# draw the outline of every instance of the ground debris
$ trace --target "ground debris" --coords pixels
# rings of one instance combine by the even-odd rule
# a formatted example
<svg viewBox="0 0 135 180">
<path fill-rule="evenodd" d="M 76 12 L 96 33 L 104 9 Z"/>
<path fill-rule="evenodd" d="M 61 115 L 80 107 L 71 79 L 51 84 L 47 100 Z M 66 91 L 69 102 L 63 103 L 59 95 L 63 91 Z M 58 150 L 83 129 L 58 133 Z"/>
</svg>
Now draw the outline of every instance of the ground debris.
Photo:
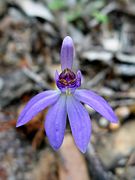
<svg viewBox="0 0 135 180">
<path fill-rule="evenodd" d="M 104 1 L 72 0 L 63 1 L 57 0 L 0 0 L 0 111 L 0 180 L 32 180 L 67 180 L 65 179 L 82 180 L 88 179 L 97 180 L 135 180 L 135 151 L 134 130 L 135 126 L 134 122 L 135 116 L 135 15 L 135 5 L 133 0 Z M 46 113 L 48 109 L 40 113 L 25 125 L 19 128 L 15 128 L 19 113 L 32 96 L 44 90 L 56 89 L 55 80 L 55 71 L 61 72 L 60 59 L 60 49 L 63 38 L 68 35 L 72 37 L 75 45 L 76 53 L 73 70 L 76 72 L 79 68 L 82 73 L 82 88 L 93 90 L 104 97 L 110 104 L 114 110 L 119 120 L 119 124 L 112 124 L 89 107 L 85 105 L 92 119 L 92 132 L 91 141 L 88 147 L 87 153 L 83 155 L 77 150 L 69 130 L 65 136 L 64 143 L 59 151 L 55 152 L 51 149 L 45 134 L 44 123 Z"/>
<path fill-rule="evenodd" d="M 30 81 L 29 80 L 25 75 L 22 70 L 16 70 L 16 71 L 9 73 L 3 76 L 2 78 L 4 82 L 3 88 L 1 89 L 0 98 L 0 108 L 4 107 L 10 104 L 12 100 L 19 99 L 24 93 L 29 92 L 35 89 L 34 88 L 34 87 L 32 82 Z M 24 85 L 25 83 L 25 87 Z"/>
<path fill-rule="evenodd" d="M 91 178 L 89 177 L 87 169 L 85 160 L 83 156 L 81 154 L 76 148 L 72 137 L 70 134 L 67 134 L 64 139 L 64 141 L 60 151 L 59 154 L 61 160 L 59 166 L 59 179 L 61 180 L 65 179 L 64 180 L 72 179 L 73 180 L 75 179 L 80 180 L 90 180 Z"/>
</svg>

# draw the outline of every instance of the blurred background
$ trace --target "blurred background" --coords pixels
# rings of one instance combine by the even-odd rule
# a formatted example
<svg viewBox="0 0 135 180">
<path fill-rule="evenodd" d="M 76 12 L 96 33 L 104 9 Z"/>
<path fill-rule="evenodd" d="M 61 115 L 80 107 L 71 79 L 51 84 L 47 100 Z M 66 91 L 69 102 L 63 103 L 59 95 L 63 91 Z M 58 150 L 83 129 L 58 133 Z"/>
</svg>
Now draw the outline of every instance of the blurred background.
<svg viewBox="0 0 135 180">
<path fill-rule="evenodd" d="M 0 180 L 135 180 L 135 1 L 133 0 L 42 0 L 0 0 Z M 81 69 L 83 77 L 82 87 L 96 91 L 101 95 L 106 98 L 113 108 L 119 119 L 119 124 L 112 124 L 98 114 L 87 106 L 86 107 L 92 119 L 92 132 L 91 141 L 88 147 L 86 154 L 81 154 L 74 145 L 69 125 L 68 124 L 63 144 L 58 152 L 54 152 L 50 146 L 45 135 L 43 124 L 47 110 L 40 113 L 24 126 L 19 128 L 15 127 L 18 115 L 28 100 L 36 94 L 44 90 L 56 88 L 54 80 L 54 75 L 56 68 L 60 73 L 60 59 L 59 55 L 62 41 L 67 34 L 71 36 L 74 42 L 76 51 L 76 56 L 74 62 L 74 71 Z"/>
</svg>

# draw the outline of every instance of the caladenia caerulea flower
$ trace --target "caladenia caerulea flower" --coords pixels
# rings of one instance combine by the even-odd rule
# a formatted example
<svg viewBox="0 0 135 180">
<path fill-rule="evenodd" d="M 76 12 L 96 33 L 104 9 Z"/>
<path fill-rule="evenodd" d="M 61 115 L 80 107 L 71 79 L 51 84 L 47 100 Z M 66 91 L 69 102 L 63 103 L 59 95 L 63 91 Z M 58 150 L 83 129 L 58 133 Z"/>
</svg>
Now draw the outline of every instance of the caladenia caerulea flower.
<svg viewBox="0 0 135 180">
<path fill-rule="evenodd" d="M 47 107 L 49 107 L 49 109 L 46 116 L 44 125 L 46 133 L 50 143 L 54 150 L 58 150 L 63 142 L 66 125 L 67 114 L 68 117 L 75 143 L 79 150 L 84 153 L 90 140 L 91 132 L 91 123 L 89 115 L 82 103 L 87 104 L 111 122 L 116 123 L 118 122 L 117 118 L 109 104 L 100 96 L 94 92 L 89 90 L 83 89 L 77 89 L 81 84 L 81 73 L 79 70 L 76 74 L 72 71 L 72 67 L 74 55 L 74 46 L 71 37 L 67 36 L 63 41 L 61 51 L 61 65 L 62 71 L 59 75 L 56 70 L 55 79 L 58 90 L 50 90 L 44 91 L 38 94 L 31 99 L 25 107 L 21 113 L 18 119 L 17 123 L 17 127 L 21 126 L 25 124 L 29 121 L 38 113 Z"/>
</svg>

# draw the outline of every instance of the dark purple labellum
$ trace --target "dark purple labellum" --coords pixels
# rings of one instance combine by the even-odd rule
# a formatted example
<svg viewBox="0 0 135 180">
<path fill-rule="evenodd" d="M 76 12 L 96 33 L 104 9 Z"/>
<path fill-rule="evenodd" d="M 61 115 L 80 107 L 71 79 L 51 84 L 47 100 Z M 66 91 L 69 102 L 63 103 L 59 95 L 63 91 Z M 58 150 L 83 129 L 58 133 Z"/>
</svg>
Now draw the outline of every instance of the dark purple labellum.
<svg viewBox="0 0 135 180">
<path fill-rule="evenodd" d="M 57 85 L 60 90 L 64 89 L 68 89 L 68 88 L 72 89 L 71 88 L 75 89 L 80 86 L 80 79 L 78 79 L 77 75 L 69 69 L 67 68 L 68 69 L 64 69 L 61 74 L 60 74 L 58 79 L 57 81 Z"/>
</svg>

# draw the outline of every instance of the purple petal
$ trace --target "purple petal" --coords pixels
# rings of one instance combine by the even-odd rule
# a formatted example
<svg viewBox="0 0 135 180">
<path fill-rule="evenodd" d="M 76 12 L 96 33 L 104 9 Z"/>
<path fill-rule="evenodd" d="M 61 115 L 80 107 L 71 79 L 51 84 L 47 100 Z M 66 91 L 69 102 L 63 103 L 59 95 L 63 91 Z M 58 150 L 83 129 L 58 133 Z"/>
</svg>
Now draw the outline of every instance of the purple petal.
<svg viewBox="0 0 135 180">
<path fill-rule="evenodd" d="M 100 96 L 94 92 L 89 90 L 81 89 L 83 90 L 76 90 L 74 95 L 75 97 L 75 98 L 84 103 L 87 104 L 94 109 L 103 116 L 111 122 L 113 123 L 117 123 L 118 121 L 118 120 L 115 114 L 110 106 L 105 99 L 104 99 Z"/>
<path fill-rule="evenodd" d="M 90 118 L 88 113 L 81 103 L 78 101 L 72 96 L 68 96 L 67 99 L 67 111 L 71 128 L 74 139 L 77 146 L 80 150 L 82 153 L 86 152 L 86 149 L 88 144 L 90 140 L 91 130 L 91 125 Z"/>
<path fill-rule="evenodd" d="M 25 124 L 29 121 L 38 113 L 44 109 L 48 106 L 56 102 L 60 95 L 60 92 L 59 91 L 51 90 L 47 90 L 49 91 L 45 91 L 41 93 L 40 93 L 32 98 L 27 104 L 21 113 L 18 119 L 16 127 L 17 127 L 21 126 Z"/>
<path fill-rule="evenodd" d="M 79 87 L 81 86 L 81 83 L 82 75 L 80 70 L 78 70 L 77 73 L 76 77 L 77 75 L 77 79 L 76 86 Z"/>
<path fill-rule="evenodd" d="M 67 69 L 65 68 L 72 69 L 74 54 L 74 47 L 73 42 L 71 37 L 68 36 L 64 38 L 61 49 L 61 64 L 62 70 Z"/>
<path fill-rule="evenodd" d="M 61 145 L 63 141 L 66 125 L 66 97 L 65 95 L 61 95 L 57 102 L 49 108 L 48 112 L 46 116 L 45 125 L 46 134 L 47 134 L 49 141 L 54 150 L 58 150 Z"/>
</svg>

